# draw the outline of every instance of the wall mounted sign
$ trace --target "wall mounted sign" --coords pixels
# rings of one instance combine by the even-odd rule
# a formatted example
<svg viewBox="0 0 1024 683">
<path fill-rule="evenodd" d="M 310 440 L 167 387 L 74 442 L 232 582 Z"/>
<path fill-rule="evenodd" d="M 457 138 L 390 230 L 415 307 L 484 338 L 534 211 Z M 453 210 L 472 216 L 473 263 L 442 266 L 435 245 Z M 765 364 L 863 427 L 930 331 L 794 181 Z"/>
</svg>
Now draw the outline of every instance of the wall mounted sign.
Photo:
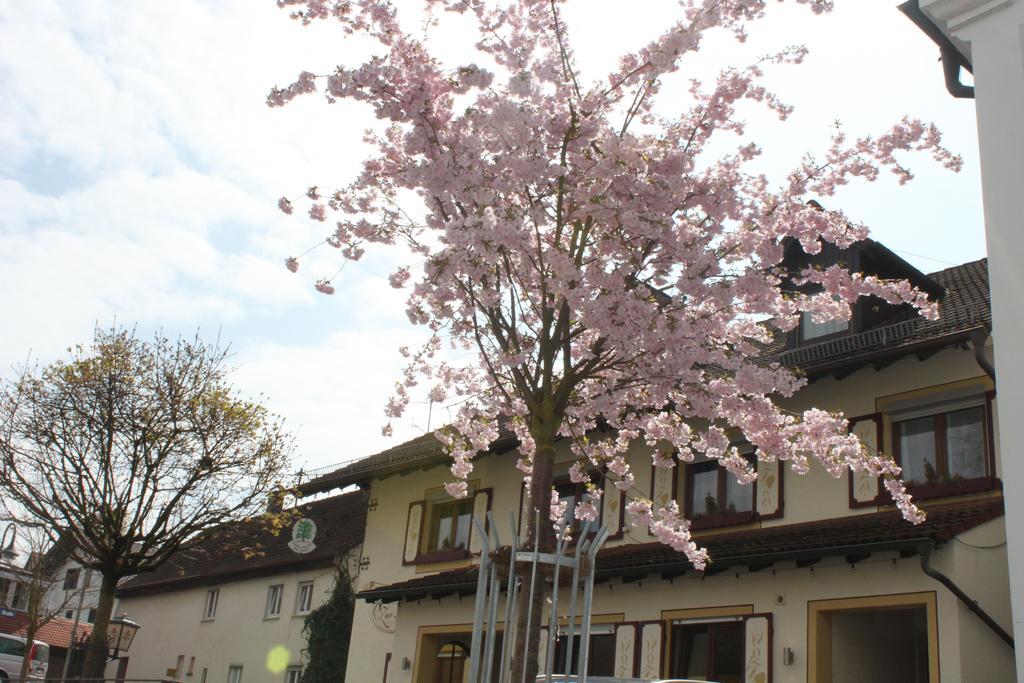
<svg viewBox="0 0 1024 683">
<path fill-rule="evenodd" d="M 301 554 L 305 554 L 313 551 L 316 547 L 314 541 L 317 529 L 315 522 L 307 518 L 302 518 L 295 523 L 292 530 L 292 539 L 287 546 L 296 553 Z"/>
</svg>

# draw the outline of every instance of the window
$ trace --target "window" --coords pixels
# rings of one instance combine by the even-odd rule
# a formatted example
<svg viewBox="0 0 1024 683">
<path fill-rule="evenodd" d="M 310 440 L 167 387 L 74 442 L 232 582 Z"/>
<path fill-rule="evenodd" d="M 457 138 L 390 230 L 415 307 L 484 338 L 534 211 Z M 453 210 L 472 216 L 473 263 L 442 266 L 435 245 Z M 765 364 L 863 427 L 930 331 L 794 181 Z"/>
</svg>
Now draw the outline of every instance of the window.
<svg viewBox="0 0 1024 683">
<path fill-rule="evenodd" d="M 825 337 L 842 333 L 848 332 L 850 328 L 850 322 L 846 320 L 832 320 L 820 323 L 814 321 L 811 314 L 804 312 L 801 316 L 800 330 L 802 340 L 806 342 L 813 341 Z"/>
<path fill-rule="evenodd" d="M 265 618 L 275 618 L 280 615 L 283 592 L 283 585 L 271 585 L 268 590 L 265 611 Z"/>
<path fill-rule="evenodd" d="M 80 569 L 76 568 L 67 569 L 63 585 L 64 590 L 77 590 L 80 573 Z"/>
<path fill-rule="evenodd" d="M 724 683 L 742 683 L 744 679 L 744 662 L 745 630 L 743 621 L 736 620 L 727 622 L 683 623 L 672 625 L 670 647 L 669 676 L 702 680 L 712 680 Z"/>
<path fill-rule="evenodd" d="M 201 672 L 200 679 L 200 683 L 207 683 L 207 676 L 208 672 L 207 668 L 204 667 Z"/>
<path fill-rule="evenodd" d="M 12 580 L 4 578 L 0 578 L 0 606 L 8 606 L 9 596 Z"/>
<path fill-rule="evenodd" d="M 12 608 L 18 610 L 23 610 L 26 608 L 28 597 L 27 585 L 22 582 L 16 582 L 13 595 Z"/>
<path fill-rule="evenodd" d="M 242 678 L 243 665 L 231 665 L 229 668 L 227 683 L 241 683 Z"/>
<path fill-rule="evenodd" d="M 697 528 L 740 523 L 753 520 L 754 514 L 755 484 L 740 485 L 735 476 L 714 460 L 687 466 L 687 482 L 685 500 L 687 514 Z"/>
<path fill-rule="evenodd" d="M 286 668 L 284 683 L 300 683 L 302 671 L 302 667 L 298 665 L 293 665 Z"/>
<path fill-rule="evenodd" d="M 14 638 L 4 636 L 0 634 L 0 654 L 5 654 L 23 658 L 25 651 L 25 643 Z"/>
<path fill-rule="evenodd" d="M 592 625 L 591 630 L 587 672 L 587 676 L 614 676 L 615 638 L 614 625 Z M 568 634 L 560 631 L 555 646 L 555 655 L 553 673 L 566 673 L 566 655 L 568 643 Z M 581 644 L 577 628 L 573 637 L 571 658 L 569 664 L 573 673 L 578 673 L 578 669 Z"/>
<path fill-rule="evenodd" d="M 559 503 L 565 502 L 566 506 L 560 524 L 563 522 L 567 524 L 567 528 L 572 532 L 576 532 L 582 527 L 582 523 L 576 517 L 576 510 L 580 503 L 590 498 L 585 483 L 574 483 L 568 479 L 556 479 L 553 488 L 558 494 Z M 603 501 L 598 503 L 598 519 L 590 525 L 590 533 L 594 533 L 600 524 L 600 514 Z M 600 483 L 600 474 L 591 473 L 593 481 Z"/>
<path fill-rule="evenodd" d="M 989 476 L 988 465 L 987 420 L 985 406 L 979 405 L 971 407 L 897 421 L 893 423 L 896 459 L 902 468 L 904 481 L 911 487 L 933 487 L 936 492 L 953 491 L 957 485 L 984 479 Z"/>
<path fill-rule="evenodd" d="M 64 614 L 65 618 L 68 619 L 72 619 L 74 615 L 74 611 L 72 610 L 66 610 Z"/>
<path fill-rule="evenodd" d="M 204 620 L 212 620 L 215 618 L 219 597 L 219 589 L 211 589 L 213 590 L 208 590 L 205 603 L 203 617 Z"/>
<path fill-rule="evenodd" d="M 87 619 L 86 619 L 88 623 L 95 623 L 97 611 L 95 608 L 90 608 L 88 612 Z"/>
<path fill-rule="evenodd" d="M 473 508 L 473 501 L 471 497 L 467 499 L 435 502 L 430 505 L 429 525 L 427 531 L 425 553 L 430 554 L 457 551 L 468 551 L 468 546 Z"/>
<path fill-rule="evenodd" d="M 296 614 L 305 614 L 311 611 L 312 605 L 314 582 L 310 581 L 299 582 L 298 587 L 296 603 Z"/>
</svg>

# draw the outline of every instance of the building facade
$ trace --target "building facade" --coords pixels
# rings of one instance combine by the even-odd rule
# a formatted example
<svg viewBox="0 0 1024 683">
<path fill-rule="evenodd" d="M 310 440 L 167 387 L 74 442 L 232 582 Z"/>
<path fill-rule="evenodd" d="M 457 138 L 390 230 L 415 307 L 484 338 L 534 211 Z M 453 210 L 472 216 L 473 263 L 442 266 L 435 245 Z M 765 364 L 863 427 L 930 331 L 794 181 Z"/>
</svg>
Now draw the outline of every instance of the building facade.
<svg viewBox="0 0 1024 683">
<path fill-rule="evenodd" d="M 636 487 L 660 504 L 674 498 L 694 522 L 697 541 L 709 549 L 712 563 L 705 572 L 695 572 L 685 558 L 630 524 L 623 495 L 606 483 L 600 518 L 613 534 L 597 558 L 590 674 L 686 677 L 731 683 L 1004 681 L 1013 676 L 1011 632 L 995 387 L 990 357 L 987 263 L 981 260 L 925 276 L 877 243 L 866 241 L 833 256 L 865 272 L 909 279 L 940 301 L 941 318 L 933 323 L 870 299 L 859 304 L 849 325 L 820 326 L 809 320 L 767 352 L 767 357 L 800 368 L 812 381 L 786 406 L 798 410 L 812 406 L 843 412 L 867 446 L 895 455 L 929 519 L 918 527 L 904 522 L 874 478 L 833 478 L 820 467 L 801 477 L 779 464 L 759 464 L 757 482 L 739 487 L 712 463 L 699 462 L 666 470 L 653 466 L 650 448 L 638 443 L 629 455 Z M 506 540 L 509 513 L 518 524 L 525 511 L 514 437 L 506 434 L 476 460 L 470 499 L 455 502 L 443 492 L 450 465 L 438 442 L 428 434 L 302 485 L 307 494 L 358 483 L 369 499 L 359 597 L 346 680 L 393 683 L 453 683 L 466 677 L 480 541 L 469 523 L 492 511 Z M 555 469 L 559 498 L 578 500 L 581 493 L 566 476 L 572 458 L 563 444 Z M 566 624 L 559 624 L 556 662 L 564 660 Z"/>
<path fill-rule="evenodd" d="M 284 529 L 277 533 L 253 522 L 238 523 L 199 548 L 176 555 L 155 572 L 134 577 L 119 588 L 120 609 L 141 627 L 116 673 L 130 678 L 202 683 L 298 683 L 303 666 L 306 641 L 303 632 L 304 619 L 329 598 L 338 574 L 338 562 L 346 562 L 351 570 L 357 570 L 367 507 L 364 493 L 352 492 L 318 500 L 295 509 Z"/>
<path fill-rule="evenodd" d="M 998 364 L 1001 369 L 1001 408 L 1004 414 L 1013 417 L 1024 412 L 1024 364 L 1015 352 L 1024 338 L 1024 321 L 1017 307 L 1024 285 L 1024 276 L 1019 265 L 1024 255 L 1024 233 L 1021 229 L 1020 189 L 1024 184 L 1024 0 L 912 0 L 906 4 L 918 9 L 927 22 L 922 27 L 944 47 L 943 59 L 948 61 L 950 52 L 973 71 L 979 145 L 986 239 L 991 261 L 992 302 Z M 1024 498 L 1011 494 L 1007 496 L 1008 543 L 1012 581 L 1011 590 L 1015 625 L 1024 626 L 1024 521 Z M 1004 479 L 1010 492 L 1024 487 L 1024 461 L 1007 458 Z M 1003 443 L 1018 443 L 1024 436 L 1024 423 L 1015 419 L 1003 419 L 999 425 Z M 1017 680 L 1024 681 L 1024 653 L 1017 656 Z"/>
</svg>

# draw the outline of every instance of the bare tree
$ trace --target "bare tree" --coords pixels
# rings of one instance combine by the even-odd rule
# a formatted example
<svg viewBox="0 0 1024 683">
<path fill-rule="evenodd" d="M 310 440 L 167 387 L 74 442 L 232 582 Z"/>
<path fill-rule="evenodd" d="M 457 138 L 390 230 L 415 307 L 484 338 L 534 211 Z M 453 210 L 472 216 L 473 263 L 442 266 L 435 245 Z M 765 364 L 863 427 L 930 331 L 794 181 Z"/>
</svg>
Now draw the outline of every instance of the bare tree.
<svg viewBox="0 0 1024 683">
<path fill-rule="evenodd" d="M 31 663 L 32 644 L 41 629 L 65 610 L 76 593 L 63 592 L 59 593 L 51 590 L 63 577 L 59 576 L 60 565 L 50 561 L 47 552 L 50 546 L 48 535 L 36 529 L 22 529 L 20 546 L 29 552 L 25 565 L 22 586 L 26 622 L 24 628 L 24 636 L 26 640 L 26 650 L 18 677 L 21 683 L 28 681 Z"/>
<path fill-rule="evenodd" d="M 0 390 L 0 507 L 5 514 L 44 531 L 53 543 L 62 538 L 69 556 L 102 577 L 96 615 L 83 669 L 83 677 L 102 678 L 105 669 L 107 632 L 117 583 L 123 577 L 155 570 L 174 553 L 191 548 L 208 538 L 219 524 L 258 513 L 287 470 L 291 442 L 282 429 L 282 422 L 259 403 L 239 398 L 226 381 L 230 369 L 227 350 L 198 340 L 138 339 L 133 332 L 117 329 L 97 330 L 92 345 L 69 348 L 69 358 L 44 367 L 24 367 Z"/>
</svg>

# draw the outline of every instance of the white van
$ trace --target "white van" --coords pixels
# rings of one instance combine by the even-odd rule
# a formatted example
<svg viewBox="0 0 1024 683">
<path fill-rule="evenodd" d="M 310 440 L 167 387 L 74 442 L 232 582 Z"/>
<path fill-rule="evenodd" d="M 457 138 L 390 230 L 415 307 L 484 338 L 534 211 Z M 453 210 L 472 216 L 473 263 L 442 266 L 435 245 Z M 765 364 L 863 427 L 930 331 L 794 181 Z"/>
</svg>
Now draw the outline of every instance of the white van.
<svg viewBox="0 0 1024 683">
<path fill-rule="evenodd" d="M 28 648 L 26 638 L 17 635 L 0 633 L 0 682 L 17 681 L 20 674 L 24 656 L 29 656 L 30 662 L 28 673 L 29 678 L 33 680 L 45 678 L 48 666 L 49 648 L 47 644 L 37 640 Z"/>
</svg>

